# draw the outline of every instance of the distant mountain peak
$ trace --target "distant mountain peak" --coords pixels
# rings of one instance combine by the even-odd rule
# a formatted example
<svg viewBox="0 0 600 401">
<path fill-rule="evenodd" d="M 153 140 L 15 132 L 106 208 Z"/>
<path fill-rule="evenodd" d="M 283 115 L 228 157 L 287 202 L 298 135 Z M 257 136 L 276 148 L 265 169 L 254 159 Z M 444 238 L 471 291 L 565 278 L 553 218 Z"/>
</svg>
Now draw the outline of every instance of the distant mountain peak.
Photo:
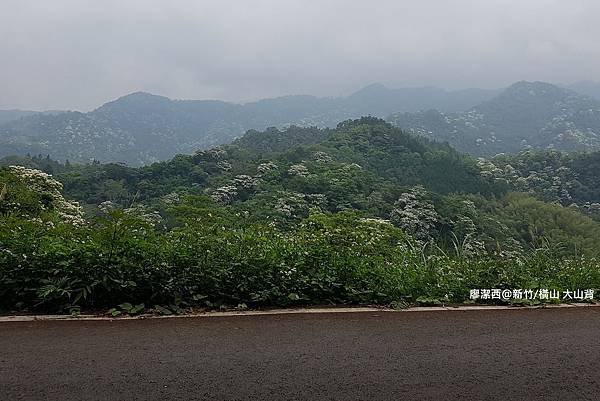
<svg viewBox="0 0 600 401">
<path fill-rule="evenodd" d="M 526 88 L 539 88 L 543 87 L 547 88 L 551 87 L 555 87 L 557 86 L 550 83 L 542 81 L 532 81 L 522 80 L 514 83 L 507 87 L 507 90 L 513 88 L 511 89 Z"/>
<path fill-rule="evenodd" d="M 113 110 L 125 108 L 145 109 L 149 107 L 160 107 L 173 101 L 166 97 L 141 91 L 137 91 L 123 96 L 104 104 L 95 110 L 94 112 L 100 112 L 109 110 Z"/>
<path fill-rule="evenodd" d="M 515 118 L 518 114 L 520 119 L 528 120 L 536 116 L 545 119 L 549 117 L 548 113 L 554 113 L 553 108 L 557 105 L 569 99 L 581 98 L 585 97 L 569 89 L 563 88 L 550 83 L 538 81 L 520 81 L 511 85 L 494 97 L 475 106 L 471 110 L 487 115 L 496 114 L 497 109 L 512 109 L 512 117 Z"/>
<path fill-rule="evenodd" d="M 388 88 L 384 85 L 380 83 L 373 83 L 371 84 L 366 86 L 350 95 L 351 97 L 354 96 L 371 95 L 389 91 L 389 88 Z"/>
<path fill-rule="evenodd" d="M 388 118 L 396 125 L 427 137 L 448 142 L 462 151 L 477 155 L 493 155 L 497 153 L 513 153 L 529 147 L 540 149 L 552 148 L 564 151 L 580 151 L 600 149 L 600 102 L 584 95 L 546 82 L 519 81 L 513 84 L 496 96 L 462 113 L 441 115 L 429 115 L 425 113 L 397 113 Z"/>
<path fill-rule="evenodd" d="M 157 95 L 147 92 L 141 91 L 137 91 L 120 97 L 113 101 L 114 102 L 133 100 L 137 101 L 142 100 L 172 100 L 164 96 Z"/>
<path fill-rule="evenodd" d="M 536 96 L 552 94 L 553 95 L 569 95 L 574 93 L 571 90 L 560 87 L 550 83 L 539 81 L 518 81 L 505 89 L 501 95 L 507 95 Z"/>
</svg>

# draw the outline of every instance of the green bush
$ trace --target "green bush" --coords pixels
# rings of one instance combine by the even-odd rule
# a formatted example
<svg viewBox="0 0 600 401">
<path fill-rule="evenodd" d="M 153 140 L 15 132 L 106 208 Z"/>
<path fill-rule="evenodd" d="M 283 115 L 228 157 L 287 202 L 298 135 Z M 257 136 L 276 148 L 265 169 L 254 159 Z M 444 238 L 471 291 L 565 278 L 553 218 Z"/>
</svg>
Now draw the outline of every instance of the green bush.
<svg viewBox="0 0 600 401">
<path fill-rule="evenodd" d="M 460 302 L 468 299 L 470 288 L 600 288 L 600 267 L 595 259 L 562 259 L 548 250 L 539 250 L 524 258 L 511 259 L 490 257 L 468 258 L 458 254 L 447 254 L 432 246 L 413 241 L 388 222 L 364 218 L 349 212 L 334 215 L 314 214 L 293 230 L 283 230 L 271 225 L 211 224 L 209 216 L 169 230 L 154 227 L 144 219 L 119 211 L 115 211 L 87 226 L 76 226 L 59 222 L 30 221 L 8 217 L 0 225 L 0 308 L 6 311 L 15 310 L 58 312 L 76 309 L 108 309 L 122 304 L 172 305 L 176 307 L 238 305 L 259 306 L 305 304 L 379 304 L 414 303 L 421 299 L 436 299 L 442 302 Z"/>
</svg>

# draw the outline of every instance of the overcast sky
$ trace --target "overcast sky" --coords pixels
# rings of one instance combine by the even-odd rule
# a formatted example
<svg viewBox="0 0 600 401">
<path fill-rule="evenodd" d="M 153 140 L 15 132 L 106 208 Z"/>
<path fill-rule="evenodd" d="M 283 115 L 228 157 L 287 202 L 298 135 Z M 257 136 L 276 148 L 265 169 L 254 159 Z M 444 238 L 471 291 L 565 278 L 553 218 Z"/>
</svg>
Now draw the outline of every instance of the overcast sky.
<svg viewBox="0 0 600 401">
<path fill-rule="evenodd" d="M 376 81 L 392 87 L 411 86 L 438 86 L 450 89 L 472 87 L 497 88 L 522 79 L 564 82 L 600 79 L 600 0 L 397 0 L 361 1 L 339 0 L 244 0 L 234 1 L 138 0 L 0 0 L 0 108 L 88 110 L 130 92 L 142 90 L 175 98 L 218 99 L 241 101 L 288 94 L 343 95 Z"/>
</svg>

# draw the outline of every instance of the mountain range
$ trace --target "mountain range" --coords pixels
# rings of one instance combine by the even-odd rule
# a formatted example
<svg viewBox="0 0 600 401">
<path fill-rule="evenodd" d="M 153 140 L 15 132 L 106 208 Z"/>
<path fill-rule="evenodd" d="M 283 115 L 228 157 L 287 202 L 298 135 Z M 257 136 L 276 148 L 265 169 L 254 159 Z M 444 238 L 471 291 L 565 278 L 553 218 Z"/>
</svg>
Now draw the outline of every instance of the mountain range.
<svg viewBox="0 0 600 401">
<path fill-rule="evenodd" d="M 432 109 L 415 113 L 407 112 L 395 113 L 388 117 L 388 121 L 399 127 L 438 141 L 444 141 L 461 151 L 476 155 L 488 156 L 500 153 L 515 153 L 527 148 L 540 149 L 553 149 L 565 151 L 583 151 L 600 149 L 600 100 L 579 93 L 569 89 L 542 82 L 531 82 L 521 81 L 512 85 L 496 96 L 477 105 L 463 112 L 455 113 L 447 113 Z"/>
<path fill-rule="evenodd" d="M 0 122 L 0 156 L 32 154 L 49 154 L 53 159 L 86 162 L 91 160 L 125 162 L 134 166 L 167 159 L 178 153 L 191 153 L 196 150 L 230 142 L 251 128 L 261 130 L 268 127 L 305 126 L 334 127 L 341 121 L 366 115 L 384 117 L 396 111 L 416 111 L 426 108 L 434 108 L 450 112 L 464 110 L 494 95 L 497 91 L 478 89 L 448 91 L 437 88 L 417 88 L 389 89 L 379 84 L 373 84 L 347 97 L 325 98 L 304 95 L 288 96 L 241 104 L 210 100 L 175 100 L 142 92 L 132 93 L 86 113 L 69 111 L 60 113 L 13 112 Z"/>
<path fill-rule="evenodd" d="M 540 82 L 519 82 L 504 90 L 473 89 L 449 91 L 433 87 L 390 89 L 380 84 L 370 85 L 346 97 L 322 98 L 305 95 L 286 96 L 242 104 L 213 100 L 175 100 L 143 92 L 136 92 L 107 103 L 90 112 L 65 111 L 59 112 L 0 111 L 0 156 L 33 154 L 50 155 L 53 159 L 86 162 L 93 160 L 140 165 L 167 159 L 179 153 L 188 153 L 230 142 L 248 130 L 261 130 L 271 127 L 303 126 L 334 127 L 341 121 L 368 115 L 385 118 L 400 127 L 439 141 L 447 142 L 461 150 L 477 155 L 487 155 L 505 152 L 515 152 L 525 147 L 571 150 L 594 149 L 600 147 L 600 101 L 566 88 Z M 574 86 L 588 89 L 591 95 L 595 85 L 581 83 Z"/>
</svg>

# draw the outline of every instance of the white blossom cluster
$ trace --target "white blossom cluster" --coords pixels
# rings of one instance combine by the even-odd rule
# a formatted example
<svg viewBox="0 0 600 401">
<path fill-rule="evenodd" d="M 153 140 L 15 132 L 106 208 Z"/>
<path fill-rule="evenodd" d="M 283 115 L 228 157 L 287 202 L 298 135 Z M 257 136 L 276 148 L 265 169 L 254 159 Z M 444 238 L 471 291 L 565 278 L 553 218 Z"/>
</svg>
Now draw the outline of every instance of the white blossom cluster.
<svg viewBox="0 0 600 401">
<path fill-rule="evenodd" d="M 238 175 L 233 178 L 229 184 L 219 187 L 212 191 L 211 198 L 217 202 L 224 204 L 231 204 L 241 192 L 254 190 L 261 181 L 260 177 L 256 177 L 249 175 Z"/>
<path fill-rule="evenodd" d="M 217 202 L 224 204 L 229 204 L 233 202 L 238 194 L 236 186 L 232 185 L 227 185 L 216 188 L 211 194 L 211 198 Z"/>
<path fill-rule="evenodd" d="M 269 172 L 277 169 L 278 168 L 276 164 L 270 161 L 268 162 L 259 164 L 257 167 L 257 176 L 261 176 Z"/>
<path fill-rule="evenodd" d="M 392 222 L 404 231 L 420 241 L 429 242 L 432 238 L 432 234 L 436 224 L 440 221 L 440 217 L 436 211 L 433 205 L 427 198 L 427 194 L 423 186 L 418 185 L 413 187 L 407 192 L 401 194 L 399 198 L 395 203 L 394 208 L 391 212 L 390 216 Z"/>
<path fill-rule="evenodd" d="M 297 218 L 307 214 L 311 208 L 320 209 L 325 207 L 327 200 L 325 194 L 305 194 L 294 192 L 283 192 L 279 192 L 279 196 L 274 207 L 275 210 L 287 217 L 293 218 Z"/>
<path fill-rule="evenodd" d="M 558 201 L 567 206 L 572 199 L 571 190 L 576 183 L 577 177 L 568 167 L 562 166 L 556 167 L 560 163 L 554 159 L 560 157 L 560 153 L 548 153 L 550 159 L 547 160 L 547 165 L 538 171 L 532 171 L 524 165 L 515 167 L 501 160 L 487 160 L 482 158 L 478 159 L 478 165 L 480 168 L 480 174 L 488 179 L 507 183 L 513 186 L 520 191 L 540 195 L 546 201 Z M 527 156 L 527 152 L 522 152 L 522 156 Z"/>
<path fill-rule="evenodd" d="M 359 221 L 363 223 L 369 224 L 384 225 L 389 225 L 393 224 L 388 220 L 379 218 L 361 218 Z"/>
<path fill-rule="evenodd" d="M 231 170 L 232 166 L 230 162 L 226 160 L 221 160 L 216 163 L 216 164 L 219 169 L 223 171 L 227 171 Z"/>
<path fill-rule="evenodd" d="M 375 245 L 386 237 L 385 230 L 386 226 L 394 226 L 389 220 L 377 218 L 360 218 L 357 223 L 360 223 L 361 229 L 359 232 L 363 233 L 364 237 L 364 243 L 368 245 Z M 402 241 L 402 242 L 396 245 L 403 251 L 409 252 L 408 243 L 409 239 L 407 237 L 406 241 Z"/>
<path fill-rule="evenodd" d="M 9 166 L 10 171 L 26 183 L 29 188 L 35 192 L 48 195 L 52 200 L 51 204 L 53 209 L 57 212 L 60 218 L 66 222 L 76 225 L 81 225 L 85 223 L 83 210 L 78 202 L 70 201 L 64 198 L 62 194 L 63 185 L 58 181 L 53 179 L 51 175 L 36 169 L 31 169 L 20 166 Z M 41 208 L 45 209 L 44 204 Z"/>
<path fill-rule="evenodd" d="M 200 150 L 196 152 L 196 156 L 200 157 L 207 160 L 215 162 L 217 167 L 218 168 L 223 171 L 227 171 L 231 170 L 232 166 L 230 162 L 226 159 L 228 155 L 227 151 L 219 147 L 204 150 Z"/>
<path fill-rule="evenodd" d="M 237 175 L 237 176 L 233 178 L 232 183 L 236 188 L 241 189 L 249 190 L 255 188 L 260 182 L 260 178 L 255 177 L 248 175 Z"/>
<path fill-rule="evenodd" d="M 300 163 L 299 164 L 295 164 L 290 166 L 287 173 L 293 176 L 306 177 L 309 175 L 309 170 L 304 164 Z"/>
<path fill-rule="evenodd" d="M 142 220 L 147 223 L 151 226 L 154 227 L 159 224 L 163 221 L 163 219 L 159 212 L 154 210 L 149 210 L 146 206 L 142 205 L 137 205 L 130 208 L 124 209 L 124 212 L 128 214 L 136 217 Z"/>
<path fill-rule="evenodd" d="M 322 151 L 316 151 L 313 156 L 315 161 L 323 163 L 328 163 L 333 161 L 333 157 L 327 153 Z"/>
<path fill-rule="evenodd" d="M 300 193 L 286 192 L 280 194 L 281 196 L 277 200 L 275 206 L 275 210 L 280 213 L 287 217 L 299 217 L 299 213 L 307 209 L 306 203 L 304 199 L 304 195 Z"/>
<path fill-rule="evenodd" d="M 460 213 L 453 222 L 455 232 L 459 233 L 460 237 L 456 237 L 455 246 L 460 253 L 465 256 L 475 256 L 487 253 L 484 242 L 477 237 L 477 228 L 472 219 L 468 216 L 461 214 Z"/>
<path fill-rule="evenodd" d="M 199 150 L 195 152 L 196 155 L 205 158 L 215 160 L 222 160 L 224 159 L 228 156 L 227 151 L 219 147 L 215 147 L 213 148 L 203 150 Z"/>
<path fill-rule="evenodd" d="M 480 175 L 486 178 L 491 180 L 495 180 L 507 182 L 512 182 L 519 177 L 515 172 L 512 166 L 508 165 L 508 170 L 504 171 L 501 167 L 484 158 L 477 158 L 477 164 L 480 169 Z"/>
<path fill-rule="evenodd" d="M 167 204 L 177 204 L 181 202 L 180 195 L 176 192 L 172 192 L 168 194 L 163 196 L 162 195 L 161 201 Z"/>
<path fill-rule="evenodd" d="M 117 209 L 118 207 L 118 205 L 113 202 L 109 200 L 103 202 L 98 205 L 98 208 L 101 212 L 106 214 L 113 210 Z"/>
</svg>

